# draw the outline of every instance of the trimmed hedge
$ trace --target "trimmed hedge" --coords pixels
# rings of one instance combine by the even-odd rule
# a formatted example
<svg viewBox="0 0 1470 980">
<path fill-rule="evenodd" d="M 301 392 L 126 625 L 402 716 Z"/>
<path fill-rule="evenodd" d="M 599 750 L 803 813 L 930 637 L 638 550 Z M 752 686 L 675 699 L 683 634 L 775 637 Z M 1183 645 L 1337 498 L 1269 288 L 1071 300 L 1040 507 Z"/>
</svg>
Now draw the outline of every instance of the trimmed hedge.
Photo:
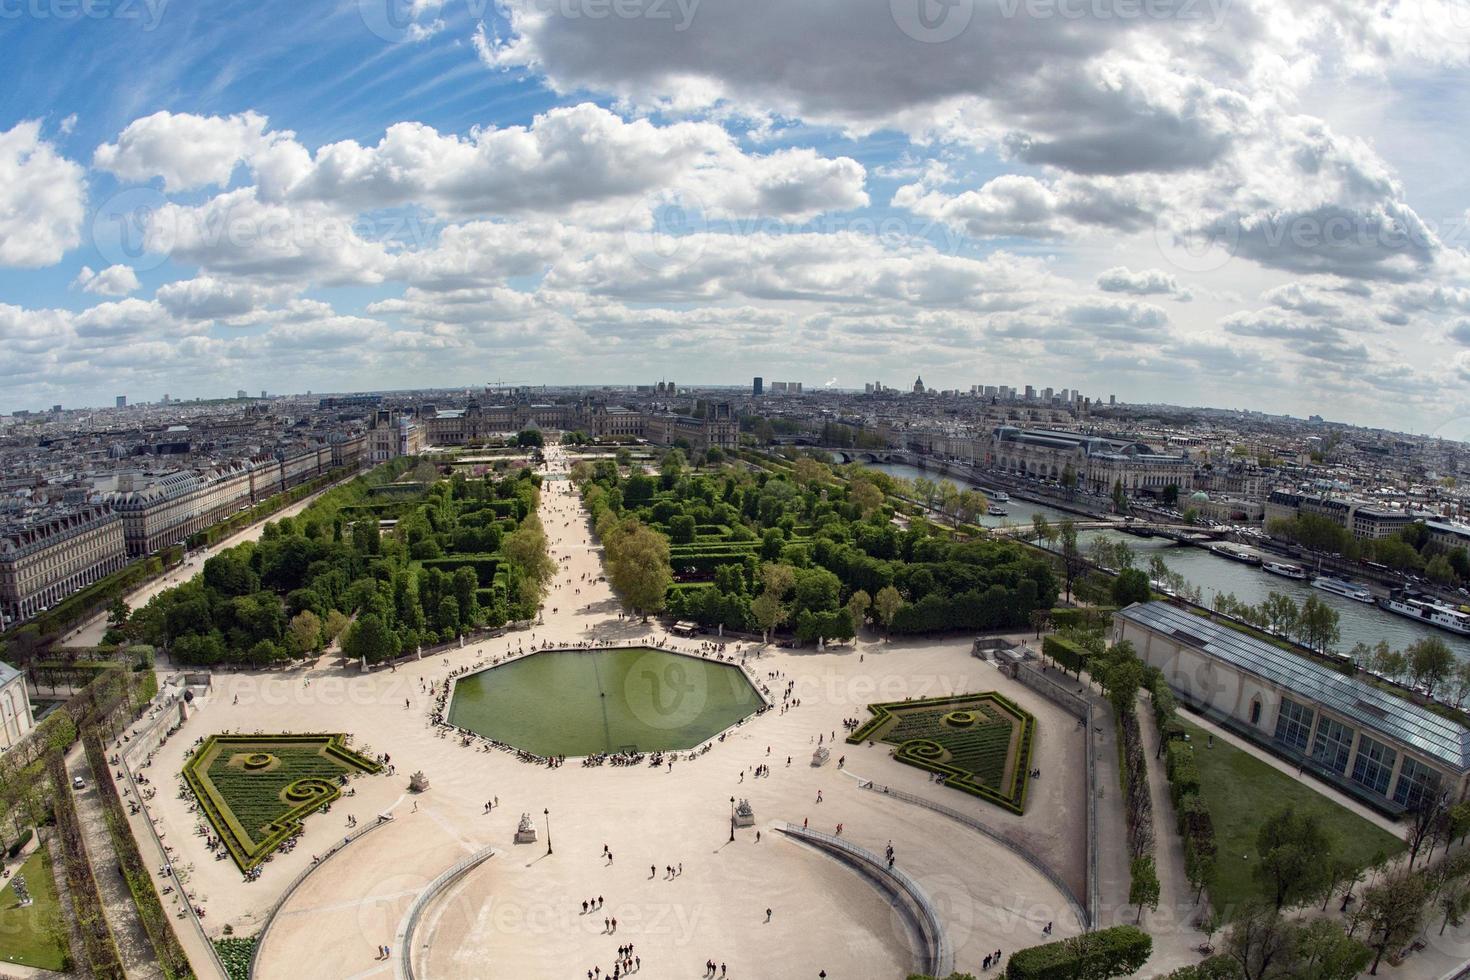
<svg viewBox="0 0 1470 980">
<path fill-rule="evenodd" d="M 1078 674 L 1087 669 L 1090 653 L 1083 647 L 1061 636 L 1049 634 L 1043 640 L 1043 653 L 1052 658 L 1064 668 Z"/>
<path fill-rule="evenodd" d="M 1112 606 L 1097 606 L 1084 608 L 1060 607 L 1051 609 L 1051 619 L 1054 629 L 1070 628 L 1091 629 L 1106 624 L 1117 609 Z"/>
<path fill-rule="evenodd" d="M 381 772 L 380 765 L 346 748 L 344 734 L 312 734 L 248 735 L 213 735 L 206 739 L 184 765 L 183 775 L 204 813 L 240 869 L 244 871 L 261 863 L 278 847 L 298 831 L 304 817 L 335 800 L 340 794 L 340 785 L 318 777 L 307 777 L 295 781 L 286 788 L 287 803 L 295 804 L 266 823 L 267 834 L 259 839 L 243 825 L 209 777 L 208 768 L 221 753 L 233 746 L 306 745 L 325 742 L 323 751 L 341 764 L 345 774 L 354 770 L 370 773 Z"/>
<path fill-rule="evenodd" d="M 493 587 L 499 569 L 503 560 L 499 554 L 468 554 L 420 560 L 419 564 L 426 569 L 437 568 L 446 573 L 451 574 L 459 568 L 466 567 L 475 570 L 479 587 Z"/>
<path fill-rule="evenodd" d="M 1072 980 L 1081 976 L 1094 980 L 1138 973 L 1152 953 L 1152 939 L 1140 929 L 1126 925 L 1083 934 L 1077 937 L 1028 948 L 1014 953 L 1007 962 L 1004 977 L 1008 980 Z"/>
<path fill-rule="evenodd" d="M 846 741 L 851 744 L 859 744 L 871 738 L 881 738 L 876 733 L 898 718 L 893 711 L 917 708 L 943 708 L 954 704 L 958 711 L 982 701 L 1010 716 L 1014 724 L 1022 725 L 1016 760 L 1008 792 L 999 791 L 975 780 L 971 772 L 940 760 L 948 753 L 939 743 L 926 739 L 912 739 L 897 746 L 895 757 L 901 762 L 944 776 L 944 785 L 969 793 L 1019 815 L 1024 814 L 1030 770 L 1030 755 L 1034 738 L 1035 718 L 1011 700 L 996 692 L 981 693 L 867 705 L 873 717 L 853 731 Z"/>
</svg>

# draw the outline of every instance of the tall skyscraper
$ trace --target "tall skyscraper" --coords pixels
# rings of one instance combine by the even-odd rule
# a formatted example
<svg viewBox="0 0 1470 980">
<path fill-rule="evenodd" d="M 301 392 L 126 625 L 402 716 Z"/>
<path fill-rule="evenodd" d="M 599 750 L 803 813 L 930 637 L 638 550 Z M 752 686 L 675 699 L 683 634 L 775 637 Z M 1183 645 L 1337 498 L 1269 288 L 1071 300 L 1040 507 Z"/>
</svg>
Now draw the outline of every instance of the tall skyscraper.
<svg viewBox="0 0 1470 980">
<path fill-rule="evenodd" d="M 764 385 L 763 378 L 759 376 L 753 377 L 752 392 L 753 396 L 758 397 L 762 395 L 764 390 Z"/>
<path fill-rule="evenodd" d="M 115 407 L 120 409 L 126 407 L 127 403 L 127 397 L 124 395 L 118 395 L 115 400 Z"/>
</svg>

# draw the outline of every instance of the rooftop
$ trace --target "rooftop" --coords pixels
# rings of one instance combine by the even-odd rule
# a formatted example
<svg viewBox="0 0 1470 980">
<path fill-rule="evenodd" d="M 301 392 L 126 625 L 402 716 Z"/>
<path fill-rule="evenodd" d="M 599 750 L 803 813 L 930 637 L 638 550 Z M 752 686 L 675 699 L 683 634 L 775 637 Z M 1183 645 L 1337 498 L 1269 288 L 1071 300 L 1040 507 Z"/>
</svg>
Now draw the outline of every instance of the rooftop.
<svg viewBox="0 0 1470 980">
<path fill-rule="evenodd" d="M 1232 629 L 1162 601 L 1133 604 L 1115 615 L 1202 651 L 1228 665 L 1251 674 L 1283 690 L 1300 694 L 1370 731 L 1463 772 L 1470 769 L 1470 730 L 1413 702 Z"/>
</svg>

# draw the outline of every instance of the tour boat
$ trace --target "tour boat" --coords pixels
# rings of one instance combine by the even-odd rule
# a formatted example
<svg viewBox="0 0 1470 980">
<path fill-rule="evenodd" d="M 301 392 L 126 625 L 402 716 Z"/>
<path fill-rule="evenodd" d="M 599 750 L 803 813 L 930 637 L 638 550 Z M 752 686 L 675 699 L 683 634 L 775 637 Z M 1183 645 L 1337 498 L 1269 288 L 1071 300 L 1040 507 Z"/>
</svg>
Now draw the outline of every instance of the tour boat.
<svg viewBox="0 0 1470 980">
<path fill-rule="evenodd" d="M 1378 606 L 1387 611 L 1462 635 L 1470 635 L 1470 615 L 1426 596 L 1419 595 L 1403 590 L 1395 590 L 1387 597 L 1377 599 Z"/>
<path fill-rule="evenodd" d="M 989 516 L 1001 517 L 1008 516 L 1008 511 L 1005 507 L 998 506 L 992 503 L 987 510 Z"/>
<path fill-rule="evenodd" d="M 1374 596 L 1367 588 L 1350 581 L 1327 576 L 1323 576 L 1315 579 L 1311 584 L 1315 587 L 1360 602 L 1371 604 L 1375 602 Z"/>
<path fill-rule="evenodd" d="M 1279 561 L 1265 560 L 1261 566 L 1263 571 L 1294 580 L 1305 580 L 1307 575 L 1304 569 L 1296 565 Z"/>
<path fill-rule="evenodd" d="M 1257 566 L 1261 565 L 1263 559 L 1259 556 L 1227 544 L 1220 543 L 1211 545 L 1208 550 L 1217 555 L 1235 561 L 1250 565 Z"/>
<path fill-rule="evenodd" d="M 989 491 L 989 496 L 992 501 L 1000 503 L 1008 502 L 1010 498 L 1006 492 L 1000 491 Z"/>
</svg>

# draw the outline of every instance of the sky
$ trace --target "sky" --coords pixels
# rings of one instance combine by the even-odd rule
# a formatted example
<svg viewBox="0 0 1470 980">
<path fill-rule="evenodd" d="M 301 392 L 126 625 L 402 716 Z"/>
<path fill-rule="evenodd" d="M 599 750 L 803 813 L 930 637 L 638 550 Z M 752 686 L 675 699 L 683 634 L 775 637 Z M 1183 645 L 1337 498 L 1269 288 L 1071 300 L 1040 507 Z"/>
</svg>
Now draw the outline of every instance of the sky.
<svg viewBox="0 0 1470 980">
<path fill-rule="evenodd" d="M 1470 146 L 1470 0 L 387 0 L 0 0 L 0 410 L 234 394 L 516 384 L 745 383 L 754 375 L 818 386 L 1032 384 L 1123 398 L 1310 415 L 1460 438 L 1470 434 L 1470 270 L 1466 153 Z"/>
</svg>

